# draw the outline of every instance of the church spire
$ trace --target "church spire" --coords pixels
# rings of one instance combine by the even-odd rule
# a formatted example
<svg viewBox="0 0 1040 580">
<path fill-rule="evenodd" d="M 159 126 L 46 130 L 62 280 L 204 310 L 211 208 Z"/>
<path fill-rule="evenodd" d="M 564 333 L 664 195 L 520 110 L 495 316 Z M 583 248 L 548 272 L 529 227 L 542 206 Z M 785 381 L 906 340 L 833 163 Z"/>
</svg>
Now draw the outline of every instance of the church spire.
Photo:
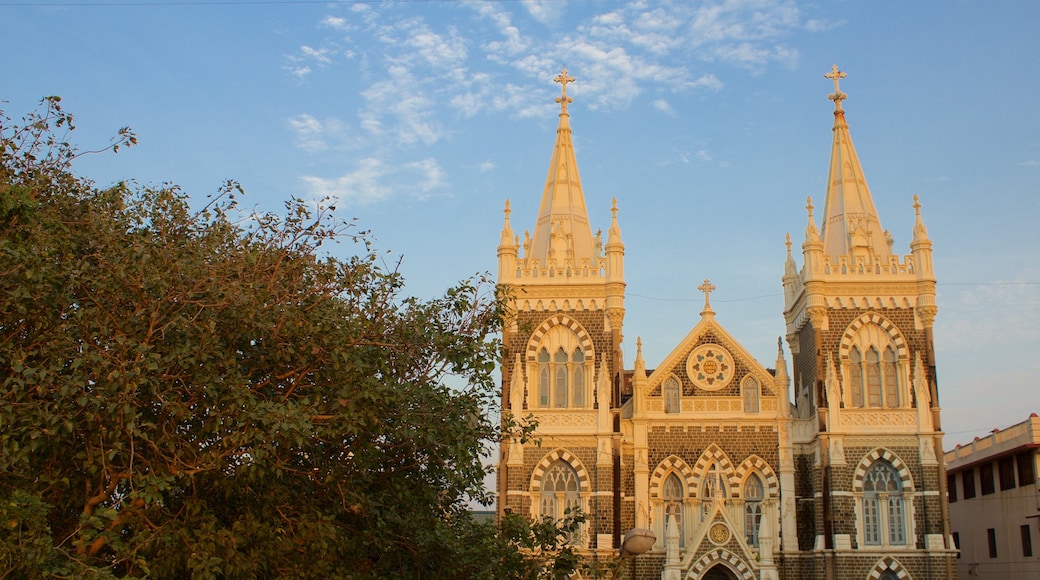
<svg viewBox="0 0 1040 580">
<path fill-rule="evenodd" d="M 559 267 L 568 264 L 579 267 L 586 260 L 591 264 L 597 258 L 573 146 L 568 106 L 574 100 L 567 95 L 567 85 L 575 80 L 564 70 L 553 80 L 561 85 L 562 94 L 554 100 L 561 105 L 556 140 L 529 253 L 525 257 L 539 260 L 544 267 L 554 261 Z"/>
<path fill-rule="evenodd" d="M 823 75 L 834 82 L 834 92 L 827 97 L 835 103 L 832 151 L 824 210 L 820 232 L 824 243 L 824 254 L 828 256 L 847 256 L 868 260 L 874 256 L 888 255 L 890 251 L 861 166 L 850 135 L 842 103 L 848 96 L 839 89 L 839 81 L 847 76 L 834 65 L 831 72 Z"/>
</svg>

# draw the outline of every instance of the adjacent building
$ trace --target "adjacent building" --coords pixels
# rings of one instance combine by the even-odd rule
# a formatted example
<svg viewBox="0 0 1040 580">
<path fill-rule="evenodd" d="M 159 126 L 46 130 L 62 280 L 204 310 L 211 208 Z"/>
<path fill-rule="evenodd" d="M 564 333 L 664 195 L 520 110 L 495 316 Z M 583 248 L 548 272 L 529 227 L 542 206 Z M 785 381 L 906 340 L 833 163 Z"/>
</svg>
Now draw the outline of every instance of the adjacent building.
<svg viewBox="0 0 1040 580">
<path fill-rule="evenodd" d="M 963 579 L 996 579 L 1007 580 L 1040 578 L 1040 488 L 1037 471 L 1037 457 L 1040 452 L 1040 418 L 1034 412 L 1028 420 L 1003 430 L 994 430 L 992 434 L 945 453 L 952 533 L 954 540 L 960 549 L 960 556 L 957 562 L 959 577 Z"/>
<path fill-rule="evenodd" d="M 896 254 L 892 236 L 882 226 L 850 135 L 838 82 L 846 75 L 835 68 L 826 76 L 834 82 L 833 144 L 822 215 L 810 199 L 799 253 L 788 237 L 786 262 L 776 264 L 785 295 L 783 338 L 771 369 L 761 365 L 719 321 L 709 299 L 715 287 L 707 280 L 699 286 L 705 305 L 684 339 L 661 361 L 645 361 L 640 337 L 629 368 L 622 354 L 626 288 L 620 207 L 637 199 L 613 201 L 604 233 L 592 228 L 573 146 L 566 70 L 554 79 L 561 85 L 559 124 L 534 230 L 514 232 L 508 199 L 498 251 L 498 281 L 512 289 L 509 315 L 504 325 L 503 414 L 518 419 L 535 416 L 541 441 L 505 441 L 498 469 L 498 509 L 533 516 L 562 517 L 568 509 L 581 508 L 590 518 L 575 541 L 593 554 L 613 554 L 630 528 L 651 528 L 657 537 L 655 547 L 635 560 L 633 577 L 668 579 L 949 579 L 956 575 L 956 553 L 950 535 L 932 332 L 936 311 L 932 248 L 916 196 L 907 207 L 916 214 L 909 254 Z"/>
</svg>

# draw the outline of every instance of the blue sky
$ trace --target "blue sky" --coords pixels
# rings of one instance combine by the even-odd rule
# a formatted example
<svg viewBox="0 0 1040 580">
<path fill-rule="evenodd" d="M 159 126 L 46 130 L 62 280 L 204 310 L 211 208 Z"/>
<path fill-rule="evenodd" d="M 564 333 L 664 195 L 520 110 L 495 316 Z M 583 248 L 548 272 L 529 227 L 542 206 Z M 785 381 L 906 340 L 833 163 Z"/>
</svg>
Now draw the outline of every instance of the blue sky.
<svg viewBox="0 0 1040 580">
<path fill-rule="evenodd" d="M 410 293 L 431 297 L 461 277 L 494 269 L 504 200 L 512 200 L 514 229 L 533 228 L 557 124 L 559 86 L 550 81 L 564 65 L 577 81 L 568 87 L 576 151 L 593 227 L 606 229 L 614 196 L 627 252 L 626 353 L 630 367 L 636 337 L 642 337 L 649 367 L 658 364 L 696 323 L 704 298 L 695 288 L 707 277 L 719 288 L 711 297 L 718 319 L 763 363 L 773 366 L 777 337 L 783 334 L 781 280 L 786 232 L 800 245 L 806 221 L 805 197 L 822 202 L 831 140 L 833 84 L 822 76 L 836 63 L 849 75 L 841 84 L 851 132 L 884 226 L 892 232 L 898 252 L 908 254 L 913 222 L 912 195 L 919 194 L 934 247 L 940 308 L 935 331 L 947 448 L 1040 411 L 1040 257 L 1040 90 L 1036 57 L 1040 52 L 1040 3 L 1030 1 L 804 2 L 774 0 L 663 1 L 415 1 L 389 2 L 0 0 L 0 101 L 10 116 L 21 117 L 44 95 L 58 95 L 79 120 L 75 140 L 83 149 L 97 148 L 125 124 L 138 132 L 140 146 L 112 155 L 84 157 L 76 170 L 103 185 L 130 178 L 149 184 L 174 182 L 201 201 L 229 177 L 243 183 L 248 206 L 275 211 L 288 196 L 339 198 L 337 214 L 373 231 L 379 247 L 401 257 Z"/>
</svg>

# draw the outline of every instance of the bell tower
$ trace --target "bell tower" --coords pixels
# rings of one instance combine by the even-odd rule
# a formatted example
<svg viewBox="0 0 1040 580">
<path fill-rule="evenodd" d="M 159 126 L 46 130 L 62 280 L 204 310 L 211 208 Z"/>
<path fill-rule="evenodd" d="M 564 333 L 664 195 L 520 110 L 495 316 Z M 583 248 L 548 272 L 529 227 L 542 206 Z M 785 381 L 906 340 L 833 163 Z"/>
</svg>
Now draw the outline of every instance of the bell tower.
<svg viewBox="0 0 1040 580">
<path fill-rule="evenodd" d="M 592 232 L 572 140 L 569 106 L 573 101 L 566 90 L 575 80 L 565 69 L 553 80 L 561 85 L 559 125 L 533 234 L 526 230 L 522 238 L 512 230 L 510 201 L 506 201 L 505 218 L 498 249 L 498 282 L 508 295 L 508 313 L 503 330 L 504 354 L 502 414 L 520 422 L 531 416 L 536 422 L 540 445 L 513 440 L 502 443 L 498 474 L 498 509 L 526 515 L 561 517 L 567 508 L 579 507 L 590 517 L 582 536 L 585 548 L 610 548 L 620 530 L 620 496 L 611 492 L 620 488 L 620 464 L 618 455 L 622 325 L 624 320 L 624 250 L 614 201 L 605 243 L 601 231 Z"/>
<path fill-rule="evenodd" d="M 802 423 L 800 442 L 814 454 L 804 459 L 798 481 L 813 483 L 798 490 L 798 497 L 812 505 L 813 518 L 800 519 L 800 550 L 824 550 L 826 577 L 838 577 L 839 563 L 859 551 L 909 550 L 902 564 L 916 555 L 930 568 L 950 566 L 949 528 L 932 329 L 936 313 L 936 278 L 933 270 L 932 249 L 916 194 L 912 205 L 916 218 L 908 255 L 896 255 L 892 234 L 883 229 L 850 135 L 843 104 L 847 97 L 838 84 L 847 75 L 835 66 L 824 76 L 833 82 L 834 122 L 830 166 L 819 229 L 811 197 L 807 202 L 808 221 L 802 245 L 802 267 L 797 269 L 788 236 L 784 279 L 786 338 L 792 353 L 797 421 Z M 950 577 L 939 570 L 934 577 Z"/>
</svg>

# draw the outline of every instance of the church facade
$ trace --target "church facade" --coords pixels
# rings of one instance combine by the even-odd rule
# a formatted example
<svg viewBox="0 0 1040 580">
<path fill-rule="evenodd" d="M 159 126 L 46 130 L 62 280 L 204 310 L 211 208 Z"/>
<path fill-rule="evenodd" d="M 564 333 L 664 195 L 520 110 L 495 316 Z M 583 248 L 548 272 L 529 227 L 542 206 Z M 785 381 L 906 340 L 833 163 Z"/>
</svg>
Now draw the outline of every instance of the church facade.
<svg viewBox="0 0 1040 580">
<path fill-rule="evenodd" d="M 569 509 L 580 508 L 589 518 L 574 541 L 590 554 L 615 556 L 628 530 L 649 528 L 656 538 L 652 548 L 632 562 L 635 578 L 674 580 L 719 579 L 947 579 L 956 576 L 956 553 L 950 537 L 932 332 L 936 311 L 932 249 L 915 195 L 916 220 L 909 255 L 896 255 L 890 234 L 882 227 L 848 131 L 839 80 L 846 75 L 835 68 L 826 76 L 834 81 L 833 145 L 823 211 L 818 227 L 811 198 L 798 265 L 790 238 L 782 278 L 785 299 L 786 349 L 779 343 L 774 368 L 762 367 L 715 318 L 707 279 L 699 288 L 706 296 L 700 320 L 666 358 L 649 371 L 639 342 L 630 369 L 621 354 L 625 309 L 624 247 L 615 199 L 605 239 L 591 228 L 572 142 L 566 70 L 554 79 L 562 86 L 560 119 L 537 221 L 522 237 L 513 230 L 508 199 L 498 252 L 498 282 L 512 289 L 504 331 L 503 414 L 520 420 L 534 416 L 540 442 L 504 441 L 498 468 L 498 511 L 561 518 Z"/>
</svg>

